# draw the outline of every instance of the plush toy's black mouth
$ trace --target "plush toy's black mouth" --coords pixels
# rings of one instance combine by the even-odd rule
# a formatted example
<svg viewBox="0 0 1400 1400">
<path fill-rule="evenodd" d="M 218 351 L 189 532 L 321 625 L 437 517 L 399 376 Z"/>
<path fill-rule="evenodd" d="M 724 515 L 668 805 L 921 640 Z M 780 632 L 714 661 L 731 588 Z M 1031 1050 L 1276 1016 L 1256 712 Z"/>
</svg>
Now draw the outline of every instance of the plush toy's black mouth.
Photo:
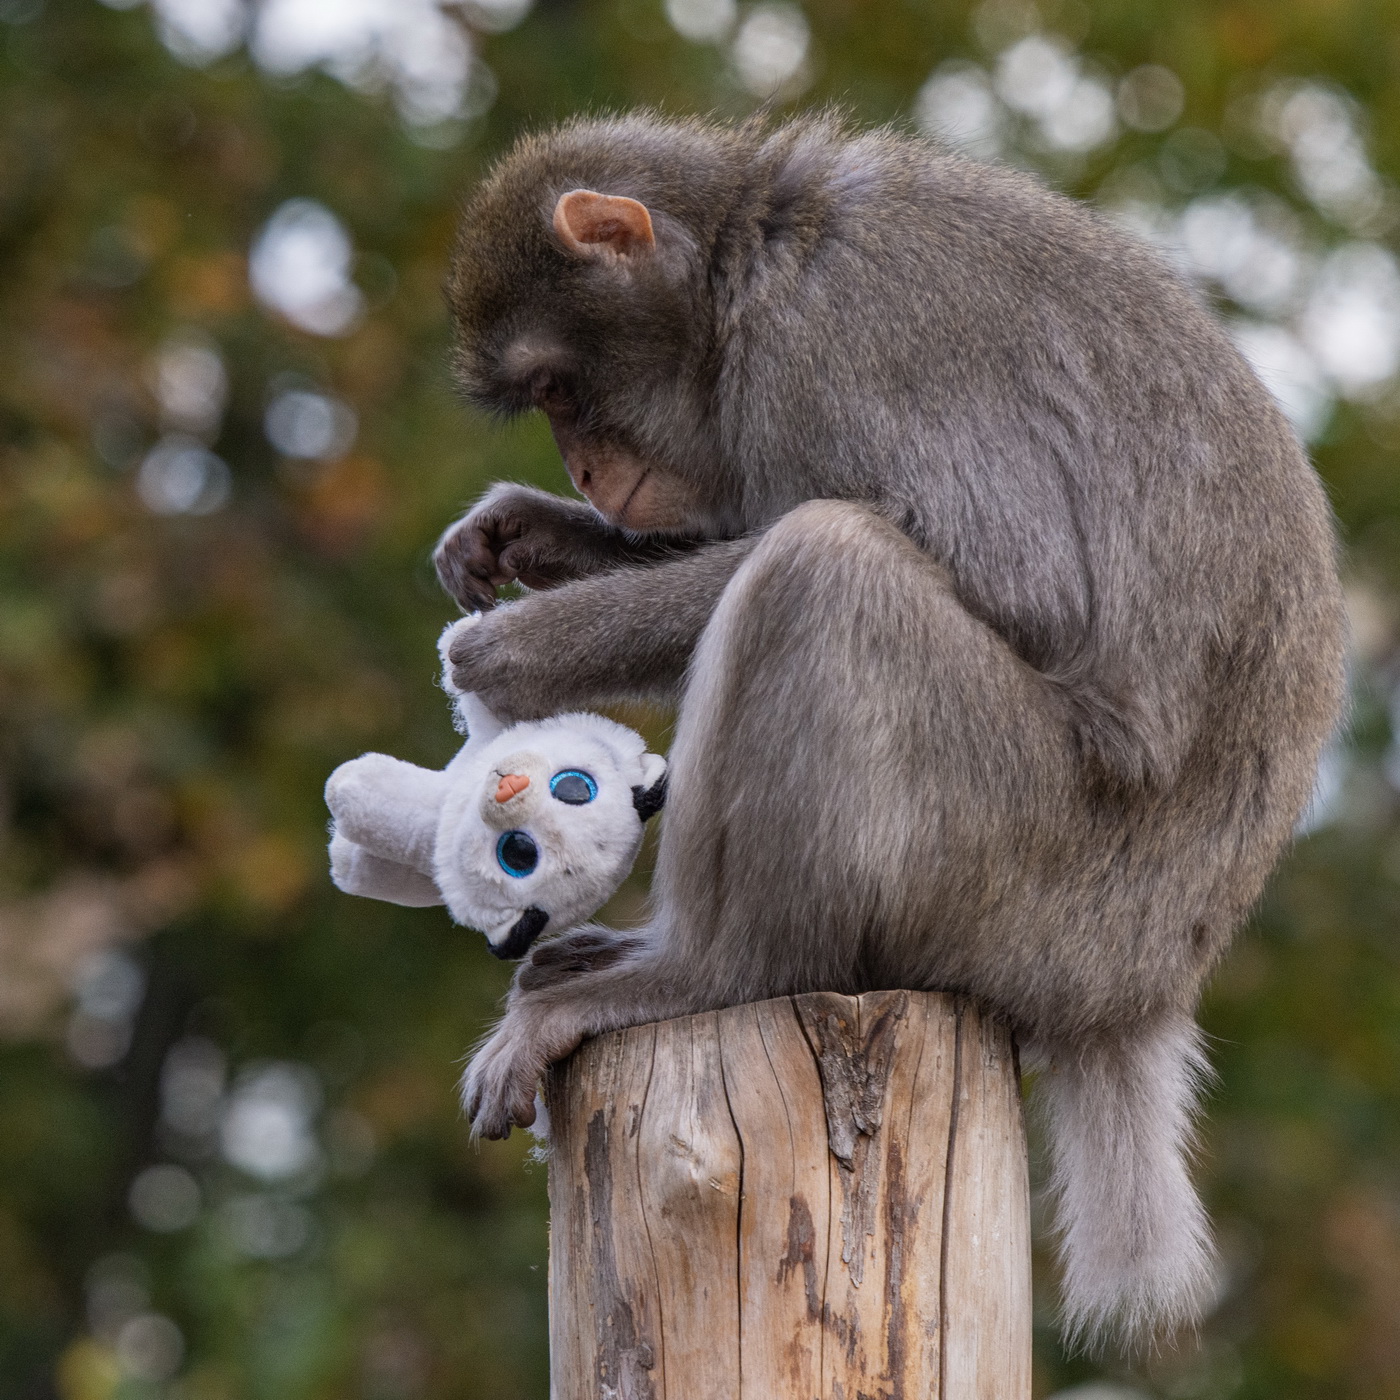
<svg viewBox="0 0 1400 1400">
<path fill-rule="evenodd" d="M 520 918 L 511 928 L 505 939 L 499 944 L 488 944 L 494 955 L 502 959 L 516 959 L 522 957 L 545 928 L 549 920 L 549 915 L 538 907 L 532 906 L 526 909 Z"/>
</svg>

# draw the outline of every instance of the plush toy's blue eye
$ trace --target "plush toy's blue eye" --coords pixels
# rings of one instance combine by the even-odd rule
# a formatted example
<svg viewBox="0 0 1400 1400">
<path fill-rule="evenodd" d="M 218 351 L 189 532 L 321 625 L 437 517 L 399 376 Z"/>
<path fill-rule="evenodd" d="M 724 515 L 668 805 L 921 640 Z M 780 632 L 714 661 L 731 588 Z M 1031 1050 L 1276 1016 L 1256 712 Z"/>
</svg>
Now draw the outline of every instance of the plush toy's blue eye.
<svg viewBox="0 0 1400 1400">
<path fill-rule="evenodd" d="M 505 872 L 513 877 L 522 878 L 532 873 L 538 865 L 539 851 L 534 839 L 525 831 L 513 830 L 503 833 L 497 842 L 496 853 L 498 863 Z"/>
<path fill-rule="evenodd" d="M 558 771 L 550 780 L 550 791 L 555 798 L 570 805 L 583 805 L 592 801 L 597 795 L 597 783 L 588 773 L 575 769 Z"/>
</svg>

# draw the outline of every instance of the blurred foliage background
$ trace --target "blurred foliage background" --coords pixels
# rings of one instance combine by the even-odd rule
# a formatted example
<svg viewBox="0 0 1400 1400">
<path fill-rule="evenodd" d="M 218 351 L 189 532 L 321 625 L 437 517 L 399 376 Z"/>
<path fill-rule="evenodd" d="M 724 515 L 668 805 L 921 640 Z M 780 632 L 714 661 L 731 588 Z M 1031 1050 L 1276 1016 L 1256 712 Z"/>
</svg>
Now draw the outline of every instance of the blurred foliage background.
<svg viewBox="0 0 1400 1400">
<path fill-rule="evenodd" d="M 1400 753 L 1391 736 L 1400 723 L 1400 264 L 1400 15 L 1386 0 L 947 0 L 387 0 L 0 0 L 0 1326 L 0 1395 L 26 1400 L 398 1400 L 545 1396 L 545 1177 L 520 1139 L 473 1149 L 453 1099 L 457 1063 L 504 989 L 507 972 L 439 911 L 406 911 L 340 897 L 325 877 L 322 782 L 334 763 L 371 747 L 438 764 L 455 745 L 434 669 L 434 636 L 451 614 L 426 561 L 435 536 L 462 505 L 498 476 L 565 484 L 542 426 L 489 427 L 453 400 L 441 289 L 456 200 L 516 132 L 575 112 L 643 104 L 728 115 L 835 100 L 865 121 L 921 126 L 981 157 L 1024 164 L 1152 237 L 1214 300 L 1316 454 L 1342 526 L 1355 634 L 1355 716 L 1327 759 L 1303 837 L 1212 991 L 1205 1012 L 1219 1068 L 1200 1165 L 1226 1250 L 1228 1278 L 1200 1340 L 1136 1368 L 1064 1357 L 1053 1335 L 1049 1264 L 1040 1270 L 1037 1393 L 1110 1397 L 1400 1397 Z M 613 917 L 637 916 L 644 874 L 620 894 Z"/>
</svg>

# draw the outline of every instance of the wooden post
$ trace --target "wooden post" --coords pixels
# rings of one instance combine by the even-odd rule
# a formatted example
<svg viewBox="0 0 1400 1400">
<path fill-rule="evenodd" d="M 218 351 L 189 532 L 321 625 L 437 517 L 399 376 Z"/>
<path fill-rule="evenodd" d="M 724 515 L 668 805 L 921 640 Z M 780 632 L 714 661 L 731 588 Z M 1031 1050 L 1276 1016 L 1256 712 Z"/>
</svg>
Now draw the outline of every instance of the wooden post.
<svg viewBox="0 0 1400 1400">
<path fill-rule="evenodd" d="M 1030 1400 L 1031 1317 L 1028 1187 L 1017 1069 L 1008 1030 L 966 1003 L 933 993 L 883 992 L 856 997 L 820 993 L 779 999 L 608 1034 L 584 1045 L 549 1081 L 551 1242 L 549 1278 L 552 1400 Z"/>
</svg>

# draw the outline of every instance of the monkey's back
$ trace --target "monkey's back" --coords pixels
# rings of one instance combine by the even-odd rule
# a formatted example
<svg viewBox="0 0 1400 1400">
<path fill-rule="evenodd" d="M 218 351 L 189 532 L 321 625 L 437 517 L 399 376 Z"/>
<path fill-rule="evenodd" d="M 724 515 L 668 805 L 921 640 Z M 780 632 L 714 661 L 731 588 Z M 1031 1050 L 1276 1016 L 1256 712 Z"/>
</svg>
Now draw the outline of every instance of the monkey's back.
<svg viewBox="0 0 1400 1400">
<path fill-rule="evenodd" d="M 754 163 L 773 172 L 752 186 L 724 286 L 734 328 L 722 369 L 745 387 L 718 400 L 733 405 L 725 445 L 741 464 L 752 525 L 764 524 L 810 495 L 864 496 L 898 502 L 905 530 L 951 571 L 961 602 L 1062 691 L 1074 715 L 1103 822 L 1068 841 L 1053 857 L 1081 914 L 1116 922 L 1141 970 L 1189 997 L 1260 890 L 1308 795 L 1319 749 L 1336 723 L 1343 692 L 1343 620 L 1331 517 L 1318 479 L 1278 407 L 1203 304 L 1157 256 L 1102 218 L 1015 172 L 987 169 L 885 133 L 848 138 L 823 124 L 781 132 Z"/>
</svg>

